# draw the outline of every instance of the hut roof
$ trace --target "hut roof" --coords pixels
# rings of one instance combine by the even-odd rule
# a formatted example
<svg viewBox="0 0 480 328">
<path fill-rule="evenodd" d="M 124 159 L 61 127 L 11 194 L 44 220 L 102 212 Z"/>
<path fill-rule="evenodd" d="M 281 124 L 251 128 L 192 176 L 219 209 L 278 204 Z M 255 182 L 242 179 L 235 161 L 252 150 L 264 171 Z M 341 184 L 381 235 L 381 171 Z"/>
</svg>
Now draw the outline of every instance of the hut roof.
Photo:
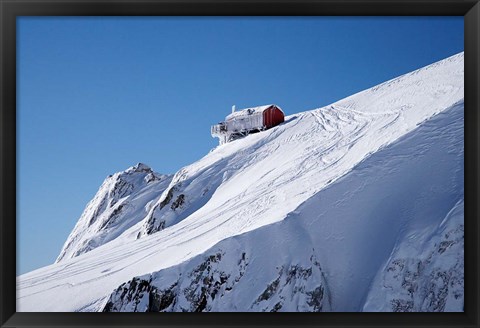
<svg viewBox="0 0 480 328">
<path fill-rule="evenodd" d="M 246 108 L 236 111 L 230 114 L 226 117 L 226 120 L 231 120 L 238 117 L 262 113 L 267 109 L 272 106 L 276 106 L 274 104 L 270 104 L 268 105 L 260 106 L 256 107 Z"/>
</svg>

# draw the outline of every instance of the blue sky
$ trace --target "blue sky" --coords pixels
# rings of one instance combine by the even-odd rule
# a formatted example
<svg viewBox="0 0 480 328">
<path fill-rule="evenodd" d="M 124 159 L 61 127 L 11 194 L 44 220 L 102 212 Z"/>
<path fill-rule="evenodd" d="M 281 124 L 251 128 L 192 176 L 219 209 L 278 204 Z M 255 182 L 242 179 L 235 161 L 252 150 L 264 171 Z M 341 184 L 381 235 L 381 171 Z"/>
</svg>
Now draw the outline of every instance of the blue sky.
<svg viewBox="0 0 480 328">
<path fill-rule="evenodd" d="M 210 126 L 222 120 L 234 104 L 239 108 L 275 103 L 281 107 L 287 115 L 324 106 L 357 92 L 454 54 L 463 51 L 463 17 L 169 17 L 22 17 L 17 20 L 17 273 L 21 274 L 52 263 L 85 207 L 108 175 L 143 161 L 159 173 L 174 173 L 182 167 L 196 161 L 218 144 L 210 135 Z"/>
</svg>

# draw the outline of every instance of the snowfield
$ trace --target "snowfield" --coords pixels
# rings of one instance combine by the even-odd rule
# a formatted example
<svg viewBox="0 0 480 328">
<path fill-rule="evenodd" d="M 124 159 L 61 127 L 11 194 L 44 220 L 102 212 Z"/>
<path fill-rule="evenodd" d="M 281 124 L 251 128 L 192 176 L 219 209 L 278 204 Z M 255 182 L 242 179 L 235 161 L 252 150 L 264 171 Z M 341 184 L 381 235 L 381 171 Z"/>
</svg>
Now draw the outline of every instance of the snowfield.
<svg viewBox="0 0 480 328">
<path fill-rule="evenodd" d="M 463 97 L 464 57 L 461 53 L 361 92 L 325 107 L 288 116 L 282 125 L 217 147 L 200 160 L 179 170 L 173 178 L 164 176 L 152 187 L 141 174 L 125 194 L 107 179 L 80 219 L 54 264 L 17 277 L 17 311 L 463 311 Z M 96 218 L 101 222 L 114 222 L 105 229 Z M 139 164 L 128 172 L 144 167 Z"/>
</svg>

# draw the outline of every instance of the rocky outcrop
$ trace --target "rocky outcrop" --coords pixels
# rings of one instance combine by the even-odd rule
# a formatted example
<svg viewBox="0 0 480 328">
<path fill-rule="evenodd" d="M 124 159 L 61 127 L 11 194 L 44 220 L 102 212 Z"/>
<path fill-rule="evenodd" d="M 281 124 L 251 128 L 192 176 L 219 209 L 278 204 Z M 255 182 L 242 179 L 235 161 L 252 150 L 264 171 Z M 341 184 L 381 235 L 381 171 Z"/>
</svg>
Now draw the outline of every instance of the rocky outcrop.
<svg viewBox="0 0 480 328">
<path fill-rule="evenodd" d="M 400 256 L 408 246 L 404 243 L 399 246 L 381 274 L 381 279 L 377 281 L 367 300 L 366 311 L 380 306 L 375 302 L 383 302 L 385 311 L 400 312 L 443 312 L 447 309 L 458 311 L 463 311 L 464 305 L 464 235 L 463 212 L 463 199 L 450 213 L 443 223 L 430 239 L 425 241 L 426 249 L 416 257 L 406 256 Z"/>
<path fill-rule="evenodd" d="M 249 280 L 254 278 L 255 269 L 249 270 L 250 258 L 244 251 L 236 257 L 236 265 L 226 266 L 224 262 L 226 252 L 219 251 L 208 256 L 202 257 L 202 261 L 186 271 L 178 272 L 168 269 L 149 275 L 135 278 L 121 285 L 112 293 L 103 309 L 104 312 L 208 312 L 225 311 L 232 307 L 238 311 L 254 311 L 271 312 L 291 310 L 292 306 L 298 311 L 309 311 L 320 312 L 329 308 L 329 301 L 326 294 L 325 281 L 319 264 L 312 254 L 310 266 L 304 267 L 298 264 L 290 264 L 279 267 L 275 279 L 261 288 L 256 285 L 257 295 L 251 290 L 249 296 L 251 301 L 245 302 L 240 295 L 244 292 Z M 232 257 L 225 262 L 232 263 Z"/>
<path fill-rule="evenodd" d="M 395 293 L 400 296 L 390 299 L 390 304 L 392 312 L 444 312 L 446 304 L 449 299 L 463 302 L 464 292 L 464 265 L 463 259 L 464 233 L 463 224 L 456 228 L 449 231 L 443 235 L 444 238 L 436 247 L 425 260 L 414 259 L 410 258 L 397 258 L 388 265 L 385 279 L 386 281 L 385 287 L 396 291 Z M 458 252 L 458 258 L 448 267 L 444 267 L 442 260 L 442 254 L 448 251 Z"/>
</svg>

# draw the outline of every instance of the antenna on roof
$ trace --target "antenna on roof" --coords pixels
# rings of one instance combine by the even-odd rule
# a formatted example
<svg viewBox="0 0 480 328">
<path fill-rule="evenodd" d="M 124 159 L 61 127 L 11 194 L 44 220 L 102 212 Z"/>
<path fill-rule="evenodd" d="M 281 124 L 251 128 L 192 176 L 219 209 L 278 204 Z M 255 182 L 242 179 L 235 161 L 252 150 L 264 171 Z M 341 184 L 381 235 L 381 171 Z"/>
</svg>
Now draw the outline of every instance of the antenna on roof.
<svg viewBox="0 0 480 328">
<path fill-rule="evenodd" d="M 233 105 L 232 108 L 232 113 L 236 112 L 235 111 L 235 105 Z"/>
</svg>

